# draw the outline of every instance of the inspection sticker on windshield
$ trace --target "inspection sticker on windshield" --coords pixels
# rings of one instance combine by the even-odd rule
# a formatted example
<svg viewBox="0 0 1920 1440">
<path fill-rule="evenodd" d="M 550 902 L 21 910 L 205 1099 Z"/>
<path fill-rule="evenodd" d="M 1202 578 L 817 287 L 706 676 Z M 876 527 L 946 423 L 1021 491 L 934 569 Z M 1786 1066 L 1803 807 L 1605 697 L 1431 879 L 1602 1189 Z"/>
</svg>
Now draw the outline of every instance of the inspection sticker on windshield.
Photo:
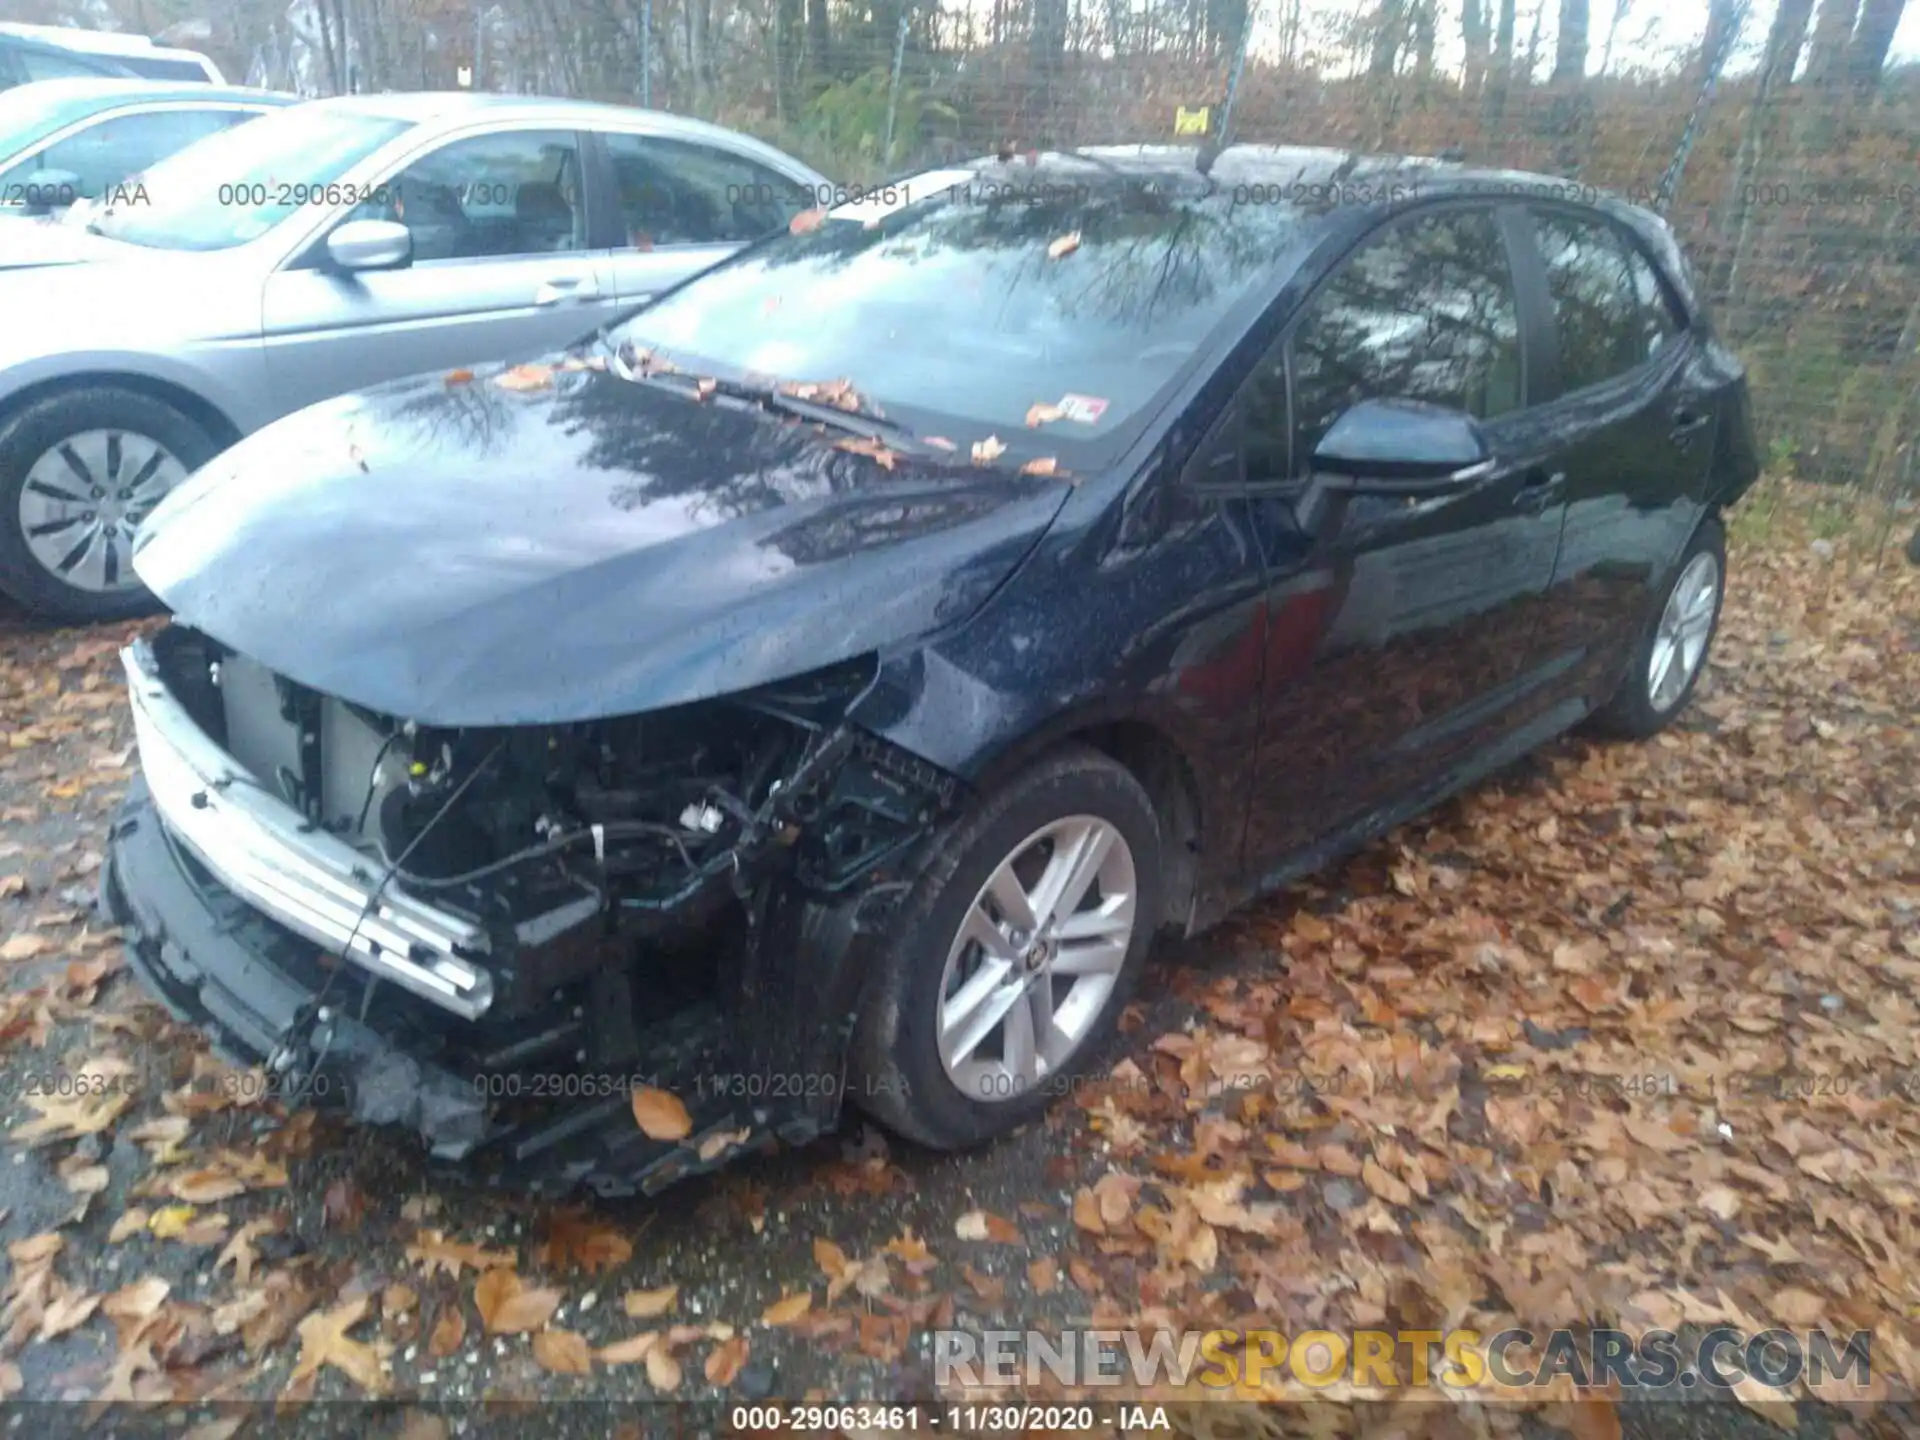
<svg viewBox="0 0 1920 1440">
<path fill-rule="evenodd" d="M 831 219 L 853 221 L 870 225 L 912 204 L 932 198 L 943 192 L 966 186 L 975 179 L 974 171 L 966 169 L 949 169 L 926 172 L 899 182 L 879 185 L 860 198 L 833 207 L 828 213 Z"/>
<path fill-rule="evenodd" d="M 1106 399 L 1069 393 L 1063 396 L 1054 408 L 1058 413 L 1059 418 L 1087 425 L 1095 424 L 1111 403 Z"/>
</svg>

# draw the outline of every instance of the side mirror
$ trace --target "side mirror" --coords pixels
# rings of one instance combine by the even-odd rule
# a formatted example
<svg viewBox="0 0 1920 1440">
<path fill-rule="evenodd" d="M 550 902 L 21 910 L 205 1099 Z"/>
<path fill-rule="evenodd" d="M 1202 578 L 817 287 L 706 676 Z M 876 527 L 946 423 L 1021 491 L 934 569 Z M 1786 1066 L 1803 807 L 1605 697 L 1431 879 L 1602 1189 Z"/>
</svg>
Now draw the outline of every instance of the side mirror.
<svg viewBox="0 0 1920 1440">
<path fill-rule="evenodd" d="M 360 219 L 345 221 L 329 234 L 326 241 L 327 254 L 334 265 L 343 271 L 354 272 L 392 269 L 407 266 L 412 260 L 412 236 L 407 227 L 394 221 L 375 219 Z"/>
<path fill-rule="evenodd" d="M 1370 398 L 1342 412 L 1312 453 L 1312 471 L 1325 478 L 1326 487 L 1356 493 L 1413 496 L 1437 494 L 1479 478 L 1490 470 L 1489 451 L 1479 423 L 1463 412 L 1419 401 Z"/>
<path fill-rule="evenodd" d="M 41 169 L 29 173 L 20 184 L 18 192 L 24 214 L 38 216 L 47 215 L 71 205 L 81 198 L 79 176 L 73 172 L 61 169 Z"/>
</svg>

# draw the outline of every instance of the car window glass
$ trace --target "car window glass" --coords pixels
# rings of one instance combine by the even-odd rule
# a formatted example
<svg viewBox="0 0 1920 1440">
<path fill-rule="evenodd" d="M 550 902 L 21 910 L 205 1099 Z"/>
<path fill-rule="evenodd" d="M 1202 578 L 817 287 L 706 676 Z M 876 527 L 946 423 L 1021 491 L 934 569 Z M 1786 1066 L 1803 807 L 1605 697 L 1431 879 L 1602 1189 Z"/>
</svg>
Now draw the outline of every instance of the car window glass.
<svg viewBox="0 0 1920 1440">
<path fill-rule="evenodd" d="M 1649 356 L 1671 342 L 1684 328 L 1677 316 L 1668 293 L 1659 281 L 1650 261 L 1629 243 L 1627 247 L 1629 265 L 1640 310 L 1640 320 Z"/>
<path fill-rule="evenodd" d="M 754 161 L 706 145 L 631 134 L 606 134 L 604 138 L 615 181 L 616 202 L 626 245 L 642 249 L 679 244 L 742 243 L 785 226 L 792 216 L 813 202 L 796 184 Z"/>
<path fill-rule="evenodd" d="M 1522 369 L 1516 300 L 1502 237 L 1489 211 L 1448 212 L 1399 223 L 1365 245 L 1313 298 L 1290 340 L 1294 369 L 1296 469 L 1300 466 L 1339 414 L 1360 400 L 1374 398 L 1414 399 L 1457 409 L 1481 419 L 1501 415 L 1520 406 Z M 1265 452 L 1269 466 L 1279 465 L 1281 412 L 1269 411 Z"/>
<path fill-rule="evenodd" d="M 580 194 L 578 145 L 572 132 L 517 132 L 477 137 L 451 143 L 410 164 L 353 213 L 359 218 L 389 218 L 407 226 L 413 237 L 415 262 L 550 253 L 583 249 L 585 242 L 585 216 Z"/>
<path fill-rule="evenodd" d="M 228 110 L 177 110 L 117 116 L 92 126 L 39 151 L 29 168 L 70 172 L 77 178 L 73 188 L 80 198 L 97 198 L 102 192 L 190 144 L 251 117 L 251 113 Z"/>
<path fill-rule="evenodd" d="M 23 49 L 16 57 L 27 81 L 95 76 L 118 73 L 115 69 L 87 63 L 81 60 L 37 49 Z"/>
<path fill-rule="evenodd" d="M 1644 362 L 1672 335 L 1657 326 L 1658 310 L 1644 302 L 1640 277 L 1633 272 L 1628 249 L 1610 224 L 1543 212 L 1534 218 L 1556 320 L 1563 390 L 1575 391 L 1620 375 Z"/>
</svg>

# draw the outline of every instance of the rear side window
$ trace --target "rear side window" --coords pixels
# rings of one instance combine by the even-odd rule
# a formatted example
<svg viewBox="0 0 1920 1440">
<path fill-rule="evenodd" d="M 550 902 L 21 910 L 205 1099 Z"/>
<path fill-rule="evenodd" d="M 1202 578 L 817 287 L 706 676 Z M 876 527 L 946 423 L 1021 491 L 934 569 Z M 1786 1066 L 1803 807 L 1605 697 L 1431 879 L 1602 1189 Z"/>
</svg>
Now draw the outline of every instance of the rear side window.
<svg viewBox="0 0 1920 1440">
<path fill-rule="evenodd" d="M 1339 414 L 1360 400 L 1382 398 L 1418 399 L 1489 419 L 1520 407 L 1522 367 L 1515 293 L 1502 237 L 1489 211 L 1452 211 L 1399 223 L 1365 245 L 1311 301 L 1291 340 L 1294 377 L 1294 463 L 1297 470 Z"/>
<path fill-rule="evenodd" d="M 626 246 L 644 250 L 660 245 L 742 243 L 781 228 L 811 201 L 795 183 L 747 158 L 700 144 L 631 134 L 609 133 L 602 135 L 614 175 L 617 207 Z"/>
<path fill-rule="evenodd" d="M 69 172 L 76 177 L 75 190 L 81 197 L 92 198 L 194 142 L 252 117 L 251 113 L 231 110 L 179 110 L 130 114 L 108 119 L 70 136 L 40 152 L 30 168 Z"/>
<path fill-rule="evenodd" d="M 1610 224 L 1551 213 L 1536 213 L 1534 223 L 1555 315 L 1563 389 L 1573 392 L 1608 380 L 1643 364 L 1678 335 L 1681 326 L 1649 262 Z"/>
</svg>

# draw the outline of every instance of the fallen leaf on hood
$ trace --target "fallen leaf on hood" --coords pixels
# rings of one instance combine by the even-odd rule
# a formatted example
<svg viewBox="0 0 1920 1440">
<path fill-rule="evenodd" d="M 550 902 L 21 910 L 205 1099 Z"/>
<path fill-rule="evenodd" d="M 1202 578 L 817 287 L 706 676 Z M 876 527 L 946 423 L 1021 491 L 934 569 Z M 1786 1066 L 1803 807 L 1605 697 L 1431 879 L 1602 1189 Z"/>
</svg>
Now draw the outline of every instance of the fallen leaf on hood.
<svg viewBox="0 0 1920 1440">
<path fill-rule="evenodd" d="M 812 1299 L 810 1290 L 786 1296 L 767 1307 L 762 1316 L 763 1322 L 770 1326 L 787 1326 L 797 1320 L 811 1309 Z"/>
<path fill-rule="evenodd" d="M 669 1092 L 651 1087 L 642 1087 L 634 1091 L 631 1104 L 635 1119 L 641 1131 L 651 1139 L 662 1141 L 676 1141 L 685 1138 L 692 1130 L 691 1118 L 682 1100 Z"/>
<path fill-rule="evenodd" d="M 370 1298 L 362 1294 L 334 1308 L 311 1315 L 299 1323 L 301 1350 L 288 1386 L 317 1375 L 322 1366 L 333 1366 L 370 1394 L 383 1394 L 388 1382 L 383 1358 L 372 1345 L 348 1338 L 347 1332 L 366 1318 Z"/>
<path fill-rule="evenodd" d="M 429 1278 L 440 1270 L 458 1280 L 463 1267 L 484 1271 L 513 1266 L 516 1258 L 511 1251 L 486 1249 L 474 1244 L 448 1240 L 440 1230 L 422 1229 L 417 1241 L 406 1246 L 405 1253 L 407 1260 L 419 1263 Z"/>
<path fill-rule="evenodd" d="M 789 222 L 789 232 L 793 235 L 802 235 L 818 229 L 826 217 L 825 208 L 816 207 L 811 209 L 797 213 Z"/>
<path fill-rule="evenodd" d="M 1077 1227 L 1096 1235 L 1105 1234 L 1107 1226 L 1101 1214 L 1099 1202 L 1091 1188 L 1082 1187 L 1076 1191 L 1072 1206 L 1072 1220 Z"/>
<path fill-rule="evenodd" d="M 663 1315 L 674 1306 L 678 1295 L 678 1285 L 670 1285 L 656 1289 L 628 1292 L 623 1299 L 624 1312 L 630 1317 L 637 1319 L 650 1319 Z"/>
<path fill-rule="evenodd" d="M 230 1221 L 224 1212 L 206 1216 L 190 1205 L 181 1204 L 166 1207 L 154 1213 L 149 1223 L 149 1231 L 158 1238 L 175 1240 L 191 1245 L 213 1245 L 225 1238 Z"/>
<path fill-rule="evenodd" d="M 323 1195 L 321 1211 L 323 1227 L 350 1233 L 358 1231 L 363 1221 L 366 1209 L 366 1197 L 349 1177 L 340 1177 L 328 1185 Z"/>
<path fill-rule="evenodd" d="M 650 1385 L 659 1393 L 671 1393 L 679 1387 L 682 1379 L 682 1370 L 665 1345 L 661 1344 L 650 1349 L 644 1357 L 645 1370 Z"/>
<path fill-rule="evenodd" d="M 1050 476 L 1058 473 L 1056 457 L 1037 457 L 1024 463 L 1020 468 L 1020 473 L 1043 476 Z"/>
<path fill-rule="evenodd" d="M 242 1287 L 251 1283 L 254 1267 L 261 1257 L 251 1242 L 264 1235 L 277 1233 L 283 1229 L 286 1222 L 284 1214 L 277 1213 L 247 1222 L 233 1235 L 215 1261 L 214 1270 L 215 1274 L 230 1264 L 234 1267 L 234 1281 Z"/>
<path fill-rule="evenodd" d="M 489 1270 L 482 1274 L 475 1283 L 474 1296 L 475 1305 L 487 1330 L 494 1334 L 522 1333 L 539 1329 L 545 1325 L 564 1298 L 559 1290 L 548 1288 L 528 1288 L 514 1271 L 502 1268 Z"/>
<path fill-rule="evenodd" d="M 174 1176 L 166 1186 L 166 1192 L 175 1198 L 196 1205 L 210 1204 L 245 1193 L 248 1187 L 245 1182 L 226 1172 L 209 1168 Z"/>
<path fill-rule="evenodd" d="M 1026 427 L 1035 428 L 1061 419 L 1064 413 L 1058 405 L 1037 402 L 1030 407 L 1025 417 Z"/>
<path fill-rule="evenodd" d="M 970 452 L 972 461 L 977 464 L 988 464 L 1005 452 L 1006 446 L 995 436 L 990 436 L 985 439 L 974 442 Z"/>
<path fill-rule="evenodd" d="M 494 377 L 494 383 L 504 389 L 515 392 L 530 392 L 550 388 L 554 380 L 552 367 L 544 364 L 524 363 L 513 366 Z"/>
<path fill-rule="evenodd" d="M 144 1320 L 156 1313 L 171 1290 L 169 1281 L 157 1276 L 149 1276 L 133 1282 L 106 1296 L 102 1303 L 102 1312 L 112 1319 Z"/>
<path fill-rule="evenodd" d="M 56 949 L 56 945 L 42 934 L 31 932 L 24 932 L 15 935 L 0 945 L 0 961 L 18 961 L 32 958 Z"/>
<path fill-rule="evenodd" d="M 55 1231 L 47 1231 L 7 1244 L 8 1256 L 18 1265 L 24 1267 L 37 1265 L 53 1258 L 65 1247 L 65 1237 Z"/>
<path fill-rule="evenodd" d="M 632 1242 L 616 1228 L 578 1209 L 555 1212 L 547 1218 L 545 1237 L 534 1247 L 535 1263 L 561 1270 L 577 1268 L 591 1274 L 625 1264 L 633 1256 Z"/>
<path fill-rule="evenodd" d="M 469 383 L 474 379 L 474 371 L 464 368 L 457 368 L 448 372 L 445 377 L 445 383 L 451 386 Z"/>
<path fill-rule="evenodd" d="M 106 1166 L 97 1164 L 81 1164 L 69 1170 L 63 1169 L 62 1174 L 63 1183 L 70 1192 L 79 1195 L 92 1195 L 104 1191 L 110 1183 L 110 1176 Z"/>
<path fill-rule="evenodd" d="M 121 1092 L 89 1097 L 82 1094 L 59 1097 L 40 1095 L 28 1096 L 28 1104 L 39 1112 L 36 1118 L 15 1126 L 11 1133 L 15 1139 L 29 1146 L 57 1139 L 69 1139 L 106 1130 L 132 1103 L 132 1093 Z"/>
<path fill-rule="evenodd" d="M 923 438 L 923 443 L 931 447 L 945 451 L 953 451 L 958 448 L 953 441 L 942 436 L 928 436 Z"/>
<path fill-rule="evenodd" d="M 717 1346 L 707 1357 L 703 1371 L 708 1382 L 717 1388 L 725 1388 L 733 1383 L 749 1356 L 749 1343 L 744 1336 L 734 1336 Z"/>
<path fill-rule="evenodd" d="M 465 1340 L 467 1328 L 465 1317 L 459 1305 L 455 1302 L 447 1307 L 441 1314 L 429 1336 L 427 1347 L 429 1354 L 437 1358 L 445 1358 L 455 1353 Z"/>
<path fill-rule="evenodd" d="M 1081 233 L 1077 230 L 1058 237 L 1049 244 L 1047 254 L 1050 259 L 1059 259 L 1071 254 L 1079 248 L 1081 241 Z"/>
<path fill-rule="evenodd" d="M 613 1343 L 596 1351 L 594 1356 L 603 1363 L 610 1365 L 640 1363 L 660 1343 L 661 1337 L 657 1331 L 646 1331 Z"/>
<path fill-rule="evenodd" d="M 1019 1243 L 1021 1237 L 1018 1228 L 1001 1216 L 982 1210 L 975 1210 L 962 1215 L 956 1223 L 955 1232 L 957 1237 L 964 1240 L 988 1241 L 1010 1244 Z"/>
<path fill-rule="evenodd" d="M 91 1295 L 75 1290 L 69 1290 L 50 1301 L 43 1313 L 37 1337 L 44 1341 L 68 1332 L 83 1324 L 100 1305 L 102 1297 L 96 1294 Z"/>
<path fill-rule="evenodd" d="M 576 1332 L 559 1329 L 547 1329 L 534 1334 L 532 1342 L 532 1351 L 539 1364 L 548 1371 L 560 1374 L 591 1375 L 593 1368 L 592 1350 L 585 1338 Z"/>
<path fill-rule="evenodd" d="M 745 1144 L 753 1137 L 750 1127 L 737 1130 L 716 1132 L 703 1139 L 697 1147 L 698 1158 L 704 1162 L 709 1162 L 726 1152 Z M 885 467 L 891 469 L 891 458 L 881 461 Z"/>
<path fill-rule="evenodd" d="M 149 1213 L 143 1209 L 133 1208 L 124 1211 L 116 1218 L 108 1234 L 108 1242 L 115 1244 L 121 1243 L 134 1234 L 146 1231 L 150 1223 Z"/>
</svg>

